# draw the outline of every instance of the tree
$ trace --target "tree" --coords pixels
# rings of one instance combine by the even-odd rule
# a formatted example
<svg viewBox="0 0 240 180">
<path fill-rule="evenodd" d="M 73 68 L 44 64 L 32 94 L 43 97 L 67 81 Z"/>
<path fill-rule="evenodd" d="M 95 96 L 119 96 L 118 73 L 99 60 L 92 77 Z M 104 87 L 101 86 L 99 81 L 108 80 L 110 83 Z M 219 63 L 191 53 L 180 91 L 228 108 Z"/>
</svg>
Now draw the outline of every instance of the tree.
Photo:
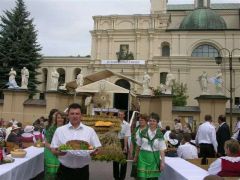
<svg viewBox="0 0 240 180">
<path fill-rule="evenodd" d="M 182 83 L 174 83 L 172 90 L 173 96 L 173 105 L 176 106 L 185 106 L 187 104 L 187 100 L 188 96 L 186 95 L 187 89 L 187 85 Z"/>
<path fill-rule="evenodd" d="M 187 91 L 187 86 L 186 84 L 174 82 L 172 89 L 172 95 L 173 97 L 172 102 L 173 106 L 185 106 L 187 104 L 187 100 L 188 96 L 186 95 Z M 161 87 L 159 87 L 155 89 L 153 87 L 153 92 L 155 96 L 163 95 Z"/>
<path fill-rule="evenodd" d="M 5 88 L 8 81 L 8 73 L 12 67 L 16 70 L 17 74 L 16 79 L 18 85 L 21 85 L 21 68 L 26 67 L 29 71 L 29 79 L 28 88 L 32 96 L 37 90 L 37 85 L 40 84 L 36 77 L 39 73 L 37 71 L 41 62 L 42 58 L 41 53 L 40 55 L 41 48 L 37 41 L 37 32 L 33 23 L 33 19 L 29 17 L 30 13 L 26 9 L 26 7 L 23 0 L 17 0 L 15 8 L 10 11 L 4 11 L 4 15 L 0 17 L 0 78 L 0 89 Z"/>
</svg>

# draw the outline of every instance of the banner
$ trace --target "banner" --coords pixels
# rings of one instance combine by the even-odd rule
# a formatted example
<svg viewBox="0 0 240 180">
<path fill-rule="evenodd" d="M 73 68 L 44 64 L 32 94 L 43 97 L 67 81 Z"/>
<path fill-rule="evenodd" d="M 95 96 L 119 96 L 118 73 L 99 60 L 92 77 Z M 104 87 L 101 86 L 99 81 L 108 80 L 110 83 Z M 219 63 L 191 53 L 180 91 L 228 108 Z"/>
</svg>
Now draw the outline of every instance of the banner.
<svg viewBox="0 0 240 180">
<path fill-rule="evenodd" d="M 101 60 L 101 64 L 139 64 L 144 65 L 145 64 L 145 60 L 119 60 L 121 61 L 115 60 Z"/>
</svg>

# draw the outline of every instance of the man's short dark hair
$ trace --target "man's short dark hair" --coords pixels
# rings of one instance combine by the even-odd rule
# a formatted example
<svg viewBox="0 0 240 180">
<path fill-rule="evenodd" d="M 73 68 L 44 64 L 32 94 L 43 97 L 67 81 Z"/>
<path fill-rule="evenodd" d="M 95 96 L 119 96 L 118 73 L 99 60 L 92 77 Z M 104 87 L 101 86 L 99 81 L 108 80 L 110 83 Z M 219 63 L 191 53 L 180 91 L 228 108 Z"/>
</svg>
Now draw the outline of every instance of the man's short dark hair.
<svg viewBox="0 0 240 180">
<path fill-rule="evenodd" d="M 180 123 L 180 119 L 176 118 L 175 117 L 174 121 Z"/>
<path fill-rule="evenodd" d="M 212 121 L 212 116 L 210 115 L 205 115 L 205 121 Z"/>
<path fill-rule="evenodd" d="M 186 142 L 190 142 L 192 138 L 191 139 L 191 134 L 189 133 L 185 133 L 183 134 L 183 138 Z"/>
<path fill-rule="evenodd" d="M 18 127 L 22 127 L 22 123 L 20 122 L 18 122 L 17 125 Z"/>
<path fill-rule="evenodd" d="M 169 138 L 172 139 L 177 139 L 177 136 L 175 131 L 171 131 L 170 135 L 169 133 Z"/>
<path fill-rule="evenodd" d="M 166 128 L 165 128 L 167 131 L 170 130 L 170 126 L 166 126 Z"/>
<path fill-rule="evenodd" d="M 69 105 L 68 110 L 69 111 L 71 109 L 80 109 L 81 111 L 81 106 L 77 103 L 73 103 Z"/>
<path fill-rule="evenodd" d="M 223 115 L 219 115 L 218 120 L 220 120 L 222 122 L 226 122 L 226 117 Z"/>
</svg>

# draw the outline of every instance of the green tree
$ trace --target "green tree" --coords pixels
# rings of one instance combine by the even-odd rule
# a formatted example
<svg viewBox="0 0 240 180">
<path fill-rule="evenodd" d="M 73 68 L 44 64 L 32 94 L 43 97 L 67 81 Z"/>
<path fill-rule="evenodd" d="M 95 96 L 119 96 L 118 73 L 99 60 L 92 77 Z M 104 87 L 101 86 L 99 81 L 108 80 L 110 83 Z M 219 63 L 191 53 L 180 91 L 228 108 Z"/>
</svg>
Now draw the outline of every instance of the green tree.
<svg viewBox="0 0 240 180">
<path fill-rule="evenodd" d="M 172 90 L 173 96 L 173 105 L 176 106 L 185 106 L 187 103 L 187 99 L 188 97 L 186 93 L 187 93 L 187 85 L 182 83 L 174 83 Z"/>
<path fill-rule="evenodd" d="M 28 89 L 32 96 L 37 90 L 37 85 L 41 83 L 38 81 L 36 76 L 38 75 L 37 69 L 38 69 L 42 59 L 42 57 L 40 53 L 41 49 L 40 45 L 37 42 L 37 32 L 33 23 L 33 19 L 29 18 L 30 14 L 27 10 L 23 0 L 16 0 L 16 4 L 15 8 L 10 11 L 8 10 L 4 11 L 4 15 L 0 17 L 0 80 L 0 89 L 5 88 L 8 81 L 8 74 L 12 66 L 17 72 L 16 81 L 19 86 L 21 85 L 21 68 L 26 67 L 29 71 L 29 78 Z"/>
</svg>

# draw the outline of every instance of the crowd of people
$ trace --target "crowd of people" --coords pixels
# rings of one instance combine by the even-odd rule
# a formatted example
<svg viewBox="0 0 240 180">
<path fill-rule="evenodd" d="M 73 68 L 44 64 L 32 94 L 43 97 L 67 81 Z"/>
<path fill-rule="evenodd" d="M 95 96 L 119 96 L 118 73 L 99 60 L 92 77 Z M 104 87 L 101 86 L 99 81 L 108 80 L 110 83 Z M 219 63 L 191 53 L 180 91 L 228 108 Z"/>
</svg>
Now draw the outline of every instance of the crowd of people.
<svg viewBox="0 0 240 180">
<path fill-rule="evenodd" d="M 200 158 L 204 164 L 207 158 L 216 158 L 216 160 L 210 165 L 208 170 L 209 174 L 221 176 L 240 176 L 240 150 L 239 139 L 237 138 L 240 128 L 240 117 L 237 118 L 237 121 L 233 136 L 231 136 L 230 128 L 226 122 L 226 118 L 223 114 L 218 117 L 218 125 L 217 129 L 213 123 L 211 115 L 206 115 L 203 123 L 201 123 L 197 129 L 196 133 L 192 132 L 192 129 L 189 123 L 181 122 L 180 118 L 175 118 L 173 129 L 168 126 L 164 129 L 159 125 L 159 118 L 155 118 L 158 125 L 157 130 L 155 130 L 155 135 L 159 141 L 154 147 L 159 147 L 158 151 L 152 147 L 153 139 L 151 134 L 153 129 L 152 115 L 150 115 L 148 119 L 146 115 L 140 115 L 138 126 L 132 131 L 131 142 L 132 140 L 132 145 L 130 149 L 132 153 L 130 157 L 133 157 L 134 162 L 132 168 L 131 176 L 137 179 L 157 179 L 164 166 L 164 156 L 173 157 L 179 157 L 187 160 L 190 159 L 196 159 Z M 148 170 L 144 165 L 146 162 L 148 165 Z M 147 142 L 147 146 L 143 143 Z M 160 162 L 156 161 L 160 159 Z M 156 173 L 158 169 L 158 174 Z"/>
<path fill-rule="evenodd" d="M 132 160 L 131 177 L 141 180 L 146 179 L 157 180 L 160 176 L 165 167 L 165 156 L 172 157 L 179 157 L 185 159 L 194 159 L 201 158 L 204 160 L 207 158 L 217 158 L 209 167 L 209 174 L 221 176 L 240 176 L 240 148 L 239 144 L 240 116 L 237 121 L 232 138 L 229 127 L 226 122 L 226 118 L 223 114 L 218 117 L 218 128 L 215 127 L 211 115 L 206 115 L 203 123 L 198 126 L 196 133 L 192 132 L 191 124 L 183 122 L 178 117 L 174 121 L 174 125 L 172 129 L 168 125 L 164 130 L 158 114 L 152 112 L 150 115 L 140 114 L 137 121 L 131 125 L 125 120 L 125 115 L 124 111 L 119 111 L 118 116 L 121 123 L 121 129 L 118 136 L 125 157 Z M 68 108 L 67 114 L 55 109 L 51 110 L 47 119 L 41 117 L 32 124 L 24 126 L 14 118 L 8 122 L 4 122 L 2 118 L 0 121 L 1 125 L 0 132 L 0 141 L 12 142 L 17 144 L 21 147 L 24 147 L 24 143 L 35 143 L 40 140 L 44 146 L 44 178 L 49 180 L 54 179 L 61 180 L 68 179 L 89 180 L 89 165 L 91 158 L 90 156 L 84 157 L 71 153 L 61 152 L 58 148 L 63 144 L 70 140 L 84 140 L 96 148 L 92 155 L 97 154 L 101 143 L 94 129 L 81 123 L 81 108 L 79 104 L 73 103 Z M 117 162 L 113 162 L 113 178 L 116 180 L 124 180 L 126 177 L 127 167 L 127 163 L 121 164 Z"/>
<path fill-rule="evenodd" d="M 14 118 L 13 118 L 9 121 L 5 121 L 1 119 L 0 137 L 0 141 L 5 142 L 5 146 L 7 146 L 7 149 L 10 143 L 14 143 L 16 146 L 15 147 L 25 148 L 30 145 L 34 145 L 36 143 L 41 142 L 41 143 L 46 146 L 44 154 L 45 158 L 45 179 L 55 179 L 55 173 L 56 169 L 58 169 L 59 162 L 56 156 L 52 155 L 50 148 L 50 146 L 48 142 L 51 142 L 51 139 L 57 127 L 66 123 L 66 115 L 56 109 L 54 109 L 50 112 L 48 120 L 43 117 L 41 117 L 34 121 L 32 125 L 27 125 L 23 127 L 21 122 L 19 122 Z M 55 112 L 55 117 L 54 115 Z"/>
<path fill-rule="evenodd" d="M 23 127 L 22 123 L 17 121 L 16 119 L 12 118 L 10 121 L 6 122 L 5 123 L 2 119 L 1 129 L 0 127 L 1 135 L 1 141 L 3 141 L 7 143 L 14 143 L 18 145 L 19 147 L 23 147 L 24 143 L 35 143 L 38 141 L 44 141 L 44 136 L 41 130 L 36 126 L 36 127 L 32 125 L 25 125 L 27 126 Z"/>
</svg>

